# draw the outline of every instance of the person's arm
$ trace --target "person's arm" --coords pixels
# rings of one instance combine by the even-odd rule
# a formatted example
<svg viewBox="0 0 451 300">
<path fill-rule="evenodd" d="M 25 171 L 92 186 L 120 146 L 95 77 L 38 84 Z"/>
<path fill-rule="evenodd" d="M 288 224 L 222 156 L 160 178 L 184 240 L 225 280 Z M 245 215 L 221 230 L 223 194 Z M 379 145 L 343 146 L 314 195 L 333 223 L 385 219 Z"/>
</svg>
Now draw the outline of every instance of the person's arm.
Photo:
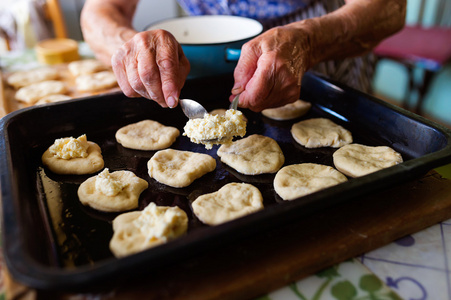
<svg viewBox="0 0 451 300">
<path fill-rule="evenodd" d="M 117 78 L 119 86 L 127 97 L 144 97 L 154 100 L 163 107 L 173 107 L 177 106 L 180 93 L 190 69 L 189 63 L 181 47 L 172 34 L 163 30 L 157 30 L 138 32 L 134 30 L 131 24 L 138 0 L 86 0 L 81 16 L 81 26 L 84 38 L 96 54 L 97 58 L 110 65 L 110 63 Z"/>
<path fill-rule="evenodd" d="M 244 45 L 242 49 L 242 54 L 234 73 L 235 83 L 231 93 L 235 95 L 241 93 L 240 100 L 240 106 L 249 108 L 255 111 L 278 106 L 295 101 L 299 95 L 302 76 L 307 70 L 319 62 L 364 54 L 372 49 L 382 40 L 402 28 L 405 20 L 406 0 L 348 0 L 346 5 L 335 11 L 321 17 L 313 18 L 271 29 Z"/>
<path fill-rule="evenodd" d="M 400 30 L 404 26 L 406 10 L 406 0 L 347 0 L 345 5 L 338 10 L 322 17 L 309 19 L 298 24 L 294 23 L 288 26 L 304 28 L 308 31 L 311 39 L 312 55 L 311 66 L 322 61 L 360 55 L 372 50 L 375 46 L 385 38 Z M 323 34 L 314 34 L 322 31 Z"/>
<path fill-rule="evenodd" d="M 131 23 L 134 15 L 137 4 L 140 0 L 129 0 L 125 1 L 117 0 L 86 0 L 81 13 L 80 23 L 84 39 L 95 53 L 96 57 L 106 64 L 111 66 L 111 58 L 116 51 L 126 42 L 132 38 L 137 32 L 133 28 Z"/>
</svg>

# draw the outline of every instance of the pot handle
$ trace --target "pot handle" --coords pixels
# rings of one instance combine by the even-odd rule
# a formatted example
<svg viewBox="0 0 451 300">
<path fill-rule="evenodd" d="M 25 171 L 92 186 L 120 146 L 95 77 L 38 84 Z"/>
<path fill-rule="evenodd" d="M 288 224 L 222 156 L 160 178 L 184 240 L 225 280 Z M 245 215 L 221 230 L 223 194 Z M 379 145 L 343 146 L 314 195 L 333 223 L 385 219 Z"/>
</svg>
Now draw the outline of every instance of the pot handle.
<svg viewBox="0 0 451 300">
<path fill-rule="evenodd" d="M 239 58 L 241 53 L 241 49 L 231 48 L 226 48 L 225 51 L 225 58 L 226 62 L 237 62 Z"/>
</svg>

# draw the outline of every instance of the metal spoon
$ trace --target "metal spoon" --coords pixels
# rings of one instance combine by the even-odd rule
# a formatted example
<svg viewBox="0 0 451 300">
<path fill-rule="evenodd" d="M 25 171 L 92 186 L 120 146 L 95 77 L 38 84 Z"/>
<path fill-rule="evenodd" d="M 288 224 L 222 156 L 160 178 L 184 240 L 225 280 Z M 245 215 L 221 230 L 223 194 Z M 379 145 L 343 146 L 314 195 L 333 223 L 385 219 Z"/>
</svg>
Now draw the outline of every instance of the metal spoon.
<svg viewBox="0 0 451 300">
<path fill-rule="evenodd" d="M 184 113 L 189 119 L 204 118 L 204 116 L 208 113 L 206 109 L 199 103 L 196 101 L 189 99 L 179 99 L 179 102 Z"/>
<path fill-rule="evenodd" d="M 189 99 L 179 99 L 179 102 L 184 113 L 189 119 L 204 118 L 204 116 L 208 113 L 206 109 L 199 103 L 196 101 Z M 239 99 L 239 95 L 237 95 L 234 99 L 232 103 L 230 104 L 229 109 L 234 109 L 236 110 L 238 105 Z"/>
<path fill-rule="evenodd" d="M 236 95 L 234 99 L 230 105 L 229 108 L 230 109 L 238 110 L 237 109 L 239 101 L 239 95 L 240 94 Z"/>
</svg>

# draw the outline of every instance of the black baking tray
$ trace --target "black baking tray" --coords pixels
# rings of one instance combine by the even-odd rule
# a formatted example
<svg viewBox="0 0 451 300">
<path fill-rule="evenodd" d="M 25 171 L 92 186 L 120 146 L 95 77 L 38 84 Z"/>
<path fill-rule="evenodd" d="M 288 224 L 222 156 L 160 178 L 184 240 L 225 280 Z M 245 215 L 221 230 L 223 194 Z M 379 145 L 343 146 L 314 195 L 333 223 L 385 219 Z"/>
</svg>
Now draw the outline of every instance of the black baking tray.
<svg viewBox="0 0 451 300">
<path fill-rule="evenodd" d="M 320 210 L 419 177 L 434 168 L 451 162 L 451 131 L 440 125 L 313 73 L 308 73 L 303 77 L 301 98 L 312 103 L 312 108 L 306 116 L 290 121 L 273 121 L 249 110 L 242 110 L 248 120 L 247 135 L 257 133 L 274 138 L 280 145 L 286 158 L 285 165 L 307 162 L 312 162 L 333 166 L 332 155 L 336 148 L 307 149 L 296 143 L 291 136 L 290 129 L 292 124 L 301 120 L 316 117 L 327 117 L 353 132 L 354 142 L 373 146 L 382 145 L 390 146 L 402 154 L 404 163 L 363 177 L 351 179 L 347 182 L 292 201 L 282 201 L 275 193 L 272 185 L 274 174 L 251 176 L 242 175 L 222 164 L 216 155 L 217 146 L 210 150 L 189 142 L 188 138 L 180 136 L 171 148 L 207 153 L 217 159 L 217 170 L 202 177 L 186 188 L 170 188 L 151 179 L 147 173 L 147 162 L 156 151 L 138 151 L 124 148 L 115 141 L 114 134 L 122 126 L 145 119 L 152 119 L 178 128 L 182 132 L 187 120 L 179 107 L 165 110 L 152 101 L 144 99 L 129 99 L 119 92 L 24 109 L 10 114 L 0 120 L 1 182 L 3 214 L 2 232 L 4 255 L 8 269 L 15 279 L 31 287 L 47 290 L 82 290 L 110 284 L 125 274 L 144 275 L 223 245 L 296 220 Z M 188 234 L 174 241 L 121 259 L 114 258 L 107 247 L 112 234 L 111 221 L 117 214 L 103 213 L 85 207 L 79 203 L 76 194 L 78 186 L 90 176 L 64 176 L 53 174 L 42 166 L 40 156 L 57 138 L 87 134 L 88 139 L 97 143 L 102 149 L 106 167 L 111 171 L 129 169 L 149 182 L 149 188 L 141 195 L 139 209 L 143 209 L 150 201 L 162 205 L 177 205 L 186 211 L 189 217 Z M 215 191 L 228 182 L 248 182 L 258 187 L 263 194 L 265 210 L 215 227 L 204 226 L 192 213 L 190 204 L 198 195 Z M 182 91 L 182 97 L 200 100 L 208 110 L 228 106 L 229 91 L 233 83 L 231 77 L 223 77 L 188 81 Z"/>
</svg>

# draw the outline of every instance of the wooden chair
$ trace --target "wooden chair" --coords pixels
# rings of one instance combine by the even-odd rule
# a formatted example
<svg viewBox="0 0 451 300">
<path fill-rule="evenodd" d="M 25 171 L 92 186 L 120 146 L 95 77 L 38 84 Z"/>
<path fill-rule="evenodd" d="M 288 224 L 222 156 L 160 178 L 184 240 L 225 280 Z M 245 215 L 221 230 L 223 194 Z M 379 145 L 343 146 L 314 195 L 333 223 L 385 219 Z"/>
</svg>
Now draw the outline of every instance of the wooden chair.
<svg viewBox="0 0 451 300">
<path fill-rule="evenodd" d="M 450 22 L 445 17 L 450 17 L 446 13 L 446 0 L 441 0 L 437 8 L 437 14 L 436 23 L 432 26 L 427 27 L 419 23 L 415 25 L 407 25 L 398 33 L 388 38 L 382 42 L 374 49 L 374 53 L 380 58 L 388 58 L 399 62 L 407 67 L 409 79 L 409 84 L 407 88 L 403 102 L 403 106 L 407 107 L 410 97 L 417 90 L 419 97 L 413 111 L 421 115 L 425 95 L 435 73 L 441 70 L 446 63 L 451 62 L 451 27 L 445 26 L 445 22 Z M 422 81 L 418 82 L 415 80 L 414 73 L 417 68 L 423 69 L 424 73 Z M 425 10 L 426 1 L 422 0 L 420 6 L 418 18 L 419 22 L 423 19 L 423 15 Z"/>
<path fill-rule="evenodd" d="M 67 28 L 64 20 L 64 16 L 62 12 L 59 0 L 46 0 L 45 7 L 46 13 L 52 24 L 54 32 L 56 38 L 66 38 L 68 37 Z"/>
</svg>

